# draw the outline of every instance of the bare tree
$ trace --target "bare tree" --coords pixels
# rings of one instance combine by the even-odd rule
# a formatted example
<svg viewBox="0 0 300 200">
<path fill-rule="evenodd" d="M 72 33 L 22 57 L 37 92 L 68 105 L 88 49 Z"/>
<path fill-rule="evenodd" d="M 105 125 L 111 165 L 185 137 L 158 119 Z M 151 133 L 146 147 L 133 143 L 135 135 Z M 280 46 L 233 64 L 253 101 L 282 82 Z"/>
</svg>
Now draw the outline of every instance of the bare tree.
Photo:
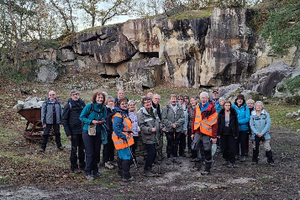
<svg viewBox="0 0 300 200">
<path fill-rule="evenodd" d="M 74 7 L 72 0 L 50 0 L 50 1 L 54 8 L 58 11 L 61 16 L 63 20 L 64 25 L 67 31 L 74 32 L 75 30 L 74 20 L 73 11 L 73 5 Z"/>
<path fill-rule="evenodd" d="M 131 0 L 77 0 L 77 6 L 79 9 L 83 9 L 86 13 L 91 19 L 91 26 L 94 27 L 96 26 L 96 21 L 99 20 L 101 24 L 99 25 L 103 26 L 104 25 L 115 17 L 122 15 L 126 15 L 130 13 L 135 3 L 135 1 Z"/>
</svg>

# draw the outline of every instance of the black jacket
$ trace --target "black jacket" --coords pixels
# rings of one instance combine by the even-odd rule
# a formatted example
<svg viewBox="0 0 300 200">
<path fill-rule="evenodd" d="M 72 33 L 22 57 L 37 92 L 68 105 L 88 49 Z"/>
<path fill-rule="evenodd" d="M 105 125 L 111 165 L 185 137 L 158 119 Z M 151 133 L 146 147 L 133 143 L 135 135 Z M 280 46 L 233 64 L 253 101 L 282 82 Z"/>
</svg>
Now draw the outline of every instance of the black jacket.
<svg viewBox="0 0 300 200">
<path fill-rule="evenodd" d="M 79 119 L 79 117 L 82 111 L 85 106 L 85 102 L 80 99 L 76 102 L 74 101 L 70 98 L 68 101 L 68 103 L 64 106 L 62 118 L 62 123 L 67 136 L 69 136 L 73 134 L 82 134 L 82 123 Z"/>
<path fill-rule="evenodd" d="M 112 109 L 108 107 L 107 108 L 107 114 L 106 127 L 108 135 L 112 135 L 113 129 L 112 118 L 116 111 L 114 110 L 116 109 Z"/>
<path fill-rule="evenodd" d="M 225 135 L 233 135 L 234 137 L 238 137 L 239 135 L 239 126 L 238 122 L 237 113 L 234 108 L 230 108 L 230 114 L 229 129 L 227 128 L 225 128 L 225 109 L 223 108 L 220 112 L 218 118 L 218 129 L 217 134 L 218 136 Z"/>
</svg>

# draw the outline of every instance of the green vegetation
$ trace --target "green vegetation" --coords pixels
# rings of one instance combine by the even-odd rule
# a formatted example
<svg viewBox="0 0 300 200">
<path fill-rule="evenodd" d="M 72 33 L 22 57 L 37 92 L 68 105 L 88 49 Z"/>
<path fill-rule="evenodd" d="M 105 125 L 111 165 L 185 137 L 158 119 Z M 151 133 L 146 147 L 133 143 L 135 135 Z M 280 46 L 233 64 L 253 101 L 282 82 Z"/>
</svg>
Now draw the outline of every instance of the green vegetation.
<svg viewBox="0 0 300 200">
<path fill-rule="evenodd" d="M 270 115 L 272 122 L 272 128 L 277 128 L 281 127 L 286 128 L 293 130 L 296 130 L 300 128 L 299 126 L 299 122 L 296 118 L 292 118 L 292 119 L 286 117 L 286 114 L 289 113 L 300 110 L 299 109 L 299 106 L 293 104 L 289 104 L 283 101 L 280 101 L 276 99 L 272 99 L 274 100 L 269 100 L 267 101 L 269 102 L 264 104 L 265 108 Z"/>
<path fill-rule="evenodd" d="M 290 78 L 286 79 L 286 81 L 285 82 L 288 87 L 288 90 L 293 94 L 298 91 L 299 91 L 300 85 L 300 75 L 297 76 L 293 78 Z"/>
<path fill-rule="evenodd" d="M 9 180 L 9 177 L 1 177 L 0 175 L 0 184 L 8 184 Z"/>
<path fill-rule="evenodd" d="M 101 26 L 92 27 L 81 31 L 79 33 L 91 32 L 92 31 L 99 30 L 103 28 L 111 27 L 115 27 L 120 24 L 122 23 L 115 23 L 117 24 L 112 24 Z"/>
<path fill-rule="evenodd" d="M 101 182 L 101 187 L 114 188 L 118 188 L 118 186 L 112 184 L 102 183 Z"/>
<path fill-rule="evenodd" d="M 176 14 L 166 19 L 177 20 L 189 19 L 200 18 L 205 18 L 210 16 L 213 12 L 213 10 L 186 10 L 188 11 L 184 11 Z"/>
<path fill-rule="evenodd" d="M 19 83 L 24 81 L 29 82 L 35 81 L 34 80 L 34 79 L 36 72 L 36 60 L 30 59 L 32 60 L 24 60 L 19 62 L 18 66 L 7 65 L 7 64 L 0 65 L 0 77 L 7 78 L 12 81 Z"/>
<path fill-rule="evenodd" d="M 268 11 L 268 15 L 269 15 L 267 19 L 264 23 L 264 28 L 262 32 L 263 38 L 270 40 L 270 44 L 274 53 L 283 55 L 288 53 L 288 48 L 295 46 L 299 46 L 300 44 L 300 1 L 291 0 L 286 3 L 282 5 L 278 4 L 275 8 L 273 8 Z"/>
</svg>

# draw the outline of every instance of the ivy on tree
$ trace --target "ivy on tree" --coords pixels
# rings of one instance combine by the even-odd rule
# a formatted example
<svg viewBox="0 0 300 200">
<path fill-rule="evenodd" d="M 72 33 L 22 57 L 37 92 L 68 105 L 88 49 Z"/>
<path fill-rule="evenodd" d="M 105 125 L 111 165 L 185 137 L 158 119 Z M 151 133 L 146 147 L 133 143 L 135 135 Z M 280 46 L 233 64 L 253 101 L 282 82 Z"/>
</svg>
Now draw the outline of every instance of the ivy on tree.
<svg viewBox="0 0 300 200">
<path fill-rule="evenodd" d="M 275 54 L 284 55 L 288 53 L 288 48 L 295 46 L 299 47 L 300 45 L 300 1 L 296 2 L 287 4 L 286 6 L 269 11 L 269 15 L 268 19 L 264 23 L 264 28 L 262 32 L 262 37 L 265 39 L 269 39 L 272 50 Z"/>
</svg>

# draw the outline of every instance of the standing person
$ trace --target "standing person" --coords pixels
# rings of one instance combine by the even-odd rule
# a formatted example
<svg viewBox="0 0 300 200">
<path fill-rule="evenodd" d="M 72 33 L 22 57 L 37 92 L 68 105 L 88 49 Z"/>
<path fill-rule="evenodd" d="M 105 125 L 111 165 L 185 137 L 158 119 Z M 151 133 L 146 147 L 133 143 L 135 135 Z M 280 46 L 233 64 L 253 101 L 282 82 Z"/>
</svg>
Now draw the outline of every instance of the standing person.
<svg viewBox="0 0 300 200">
<path fill-rule="evenodd" d="M 190 107 L 188 109 L 189 116 L 188 119 L 189 117 L 188 124 L 188 147 L 191 152 L 192 156 L 191 155 L 192 159 L 196 159 L 197 157 L 197 152 L 196 150 L 192 150 L 191 147 L 192 141 L 191 137 L 192 129 L 193 120 L 194 118 L 195 108 L 197 104 L 197 100 L 196 97 L 191 97 L 190 100 Z M 198 160 L 193 160 L 196 161 Z"/>
<path fill-rule="evenodd" d="M 214 90 L 212 94 L 212 99 L 211 100 L 215 105 L 215 107 L 218 103 L 219 105 L 219 94 L 217 90 Z"/>
<path fill-rule="evenodd" d="M 249 129 L 248 134 L 246 136 L 246 145 L 245 156 L 247 157 L 249 154 L 249 140 L 251 136 L 251 135 L 250 120 L 248 124 Z M 250 114 L 250 118 L 251 118 L 251 114 L 254 109 L 254 105 L 255 101 L 251 99 L 250 99 L 246 101 L 246 103 L 249 109 Z"/>
<path fill-rule="evenodd" d="M 153 93 L 152 92 L 148 92 L 146 96 L 150 98 L 152 101 L 153 97 Z"/>
<path fill-rule="evenodd" d="M 107 137 L 107 144 L 103 145 L 103 159 L 104 167 L 108 169 L 112 169 L 115 167 L 114 158 L 115 149 L 114 146 L 112 139 L 112 134 L 113 130 L 112 123 L 112 118 L 115 112 L 114 103 L 114 99 L 112 96 L 108 96 L 106 101 L 107 115 L 106 123 Z"/>
<path fill-rule="evenodd" d="M 254 141 L 253 146 L 253 154 L 252 163 L 254 164 L 258 164 L 259 147 L 260 143 L 261 141 L 263 145 L 266 152 L 267 161 L 270 165 L 274 165 L 274 162 L 270 144 L 270 140 L 271 138 L 270 134 L 271 120 L 269 115 L 264 108 L 264 106 L 262 102 L 261 101 L 257 101 L 254 106 L 255 110 L 252 113 L 250 121 L 251 133 L 252 131 L 251 139 Z"/>
<path fill-rule="evenodd" d="M 235 100 L 233 107 L 236 111 L 238 115 L 239 129 L 239 136 L 237 140 L 236 141 L 236 160 L 238 160 L 240 154 L 239 149 L 241 149 L 241 162 L 245 162 L 246 160 L 245 156 L 246 136 L 249 129 L 248 125 L 250 118 L 250 113 L 249 109 L 245 103 L 244 95 L 240 94 L 239 94 Z"/>
<path fill-rule="evenodd" d="M 81 171 L 79 170 L 83 170 L 85 166 L 85 158 L 84 145 L 82 137 L 82 124 L 79 118 L 82 111 L 85 106 L 85 105 L 84 101 L 79 98 L 79 92 L 76 90 L 71 90 L 70 94 L 70 98 L 67 103 L 64 107 L 62 117 L 62 122 L 64 126 L 64 129 L 68 139 L 71 141 L 71 153 L 70 157 L 71 167 L 72 172 L 76 173 L 80 173 Z M 79 164 L 78 166 L 77 159 L 79 160 Z M 78 157 L 77 154 L 77 150 L 78 152 Z"/>
<path fill-rule="evenodd" d="M 217 141 L 216 136 L 217 138 L 217 123 L 218 115 L 212 102 L 209 102 L 209 96 L 207 92 L 200 92 L 200 102 L 195 108 L 195 114 L 193 120 L 192 135 L 193 143 L 192 145 L 194 150 L 199 150 L 200 146 L 203 145 L 204 154 L 205 160 L 205 168 L 203 172 L 200 173 L 203 175 L 209 175 L 212 164 L 212 142 L 214 145 Z"/>
<path fill-rule="evenodd" d="M 180 133 L 179 146 L 179 156 L 184 157 L 186 157 L 185 153 L 186 145 L 187 128 L 188 120 L 188 114 L 187 112 L 188 104 L 185 103 L 185 100 L 183 95 L 178 95 L 177 98 L 178 102 L 181 106 L 184 112 L 184 121 L 183 130 L 181 134 Z"/>
<path fill-rule="evenodd" d="M 135 159 L 136 164 L 137 163 L 136 159 L 136 155 L 137 143 L 139 134 L 138 133 L 140 128 L 139 128 L 137 115 L 136 110 L 136 105 L 135 101 L 131 100 L 128 103 L 129 110 L 129 114 L 128 114 L 130 119 L 132 123 L 132 132 L 134 140 L 134 144 L 131 147 L 132 152 L 133 154 L 133 158 L 131 159 Z"/>
<path fill-rule="evenodd" d="M 95 91 L 92 97 L 92 103 L 85 106 L 81 114 L 79 119 L 84 123 L 82 135 L 85 147 L 86 153 L 86 164 L 85 168 L 86 178 L 89 180 L 93 180 L 95 176 L 100 178 L 101 174 L 98 170 L 98 164 L 100 161 L 100 156 L 101 142 L 103 145 L 107 144 L 107 134 L 105 125 L 107 116 L 107 110 L 104 104 L 105 100 L 105 94 L 99 91 Z M 89 135 L 89 129 L 90 129 L 89 125 L 93 125 L 92 124 L 96 126 L 96 135 Z"/>
<path fill-rule="evenodd" d="M 184 112 L 180 104 L 177 104 L 177 98 L 175 94 L 171 94 L 169 103 L 163 108 L 162 115 L 162 123 L 165 128 L 166 132 L 167 142 L 167 160 L 166 164 L 171 164 L 171 154 L 173 156 L 173 160 L 172 161 L 175 163 L 180 164 L 181 162 L 178 158 L 178 148 L 180 136 L 183 130 L 184 120 L 185 120 L 184 116 Z"/>
<path fill-rule="evenodd" d="M 147 156 L 144 168 L 144 175 L 147 176 L 155 176 L 155 175 L 152 171 L 152 164 L 154 163 L 156 155 L 155 147 L 155 143 L 157 143 L 156 135 L 160 130 L 161 129 L 160 124 L 160 120 L 157 114 L 153 109 L 151 103 L 151 99 L 148 97 L 144 97 L 141 102 L 143 107 L 140 109 L 137 115 L 138 117 L 138 122 L 141 132 L 142 140 L 146 147 L 147 152 Z"/>
<path fill-rule="evenodd" d="M 164 157 L 163 152 L 163 132 L 165 132 L 165 128 L 162 125 L 162 115 L 161 117 L 162 111 L 160 103 L 160 95 L 156 94 L 154 94 L 152 100 L 152 107 L 154 111 L 155 112 L 156 112 L 160 120 L 161 125 L 162 129 L 156 132 L 157 133 L 156 136 L 157 140 L 156 149 L 157 154 L 156 157 L 158 161 L 162 161 Z"/>
<path fill-rule="evenodd" d="M 222 97 L 220 97 L 219 100 L 219 105 L 218 103 L 215 107 L 218 114 L 219 114 L 219 113 L 224 107 L 225 99 Z M 221 153 L 223 150 L 222 144 L 221 139 L 222 141 L 221 137 L 218 137 L 217 139 L 218 149 L 218 153 Z"/>
<path fill-rule="evenodd" d="M 225 99 L 222 97 L 219 98 L 219 102 L 216 106 L 215 104 L 215 108 L 218 114 L 222 109 L 223 108 L 224 108 Z"/>
<path fill-rule="evenodd" d="M 134 141 L 132 133 L 132 123 L 128 115 L 128 102 L 127 98 L 122 98 L 124 99 L 119 99 L 116 104 L 116 112 L 113 117 L 113 131 L 112 138 L 115 147 L 118 152 L 119 159 L 118 160 L 118 173 L 122 178 L 123 182 L 131 181 L 134 179 L 131 175 L 130 173 L 130 169 L 131 153 L 130 146 L 134 144 Z"/>
<path fill-rule="evenodd" d="M 117 93 L 117 97 L 115 99 L 114 103 L 116 104 L 117 101 L 123 98 L 124 98 L 125 93 L 123 89 L 119 89 Z"/>
<path fill-rule="evenodd" d="M 50 91 L 49 94 L 49 98 L 42 104 L 41 113 L 41 120 L 44 130 L 41 147 L 40 151 L 43 152 L 45 151 L 49 136 L 51 128 L 53 127 L 55 135 L 55 140 L 57 147 L 59 150 L 63 150 L 64 148 L 61 143 L 60 127 L 61 121 L 62 110 L 62 106 L 61 104 L 56 97 L 56 93 L 54 91 Z"/>
<path fill-rule="evenodd" d="M 227 167 L 231 168 L 235 166 L 235 141 L 238 137 L 239 131 L 239 126 L 238 121 L 237 114 L 235 110 L 232 106 L 230 101 L 225 101 L 224 106 L 224 107 L 220 112 L 218 116 L 218 129 L 217 133 L 218 137 L 222 139 L 223 149 L 223 157 L 225 161 L 224 165 L 227 165 Z"/>
</svg>

